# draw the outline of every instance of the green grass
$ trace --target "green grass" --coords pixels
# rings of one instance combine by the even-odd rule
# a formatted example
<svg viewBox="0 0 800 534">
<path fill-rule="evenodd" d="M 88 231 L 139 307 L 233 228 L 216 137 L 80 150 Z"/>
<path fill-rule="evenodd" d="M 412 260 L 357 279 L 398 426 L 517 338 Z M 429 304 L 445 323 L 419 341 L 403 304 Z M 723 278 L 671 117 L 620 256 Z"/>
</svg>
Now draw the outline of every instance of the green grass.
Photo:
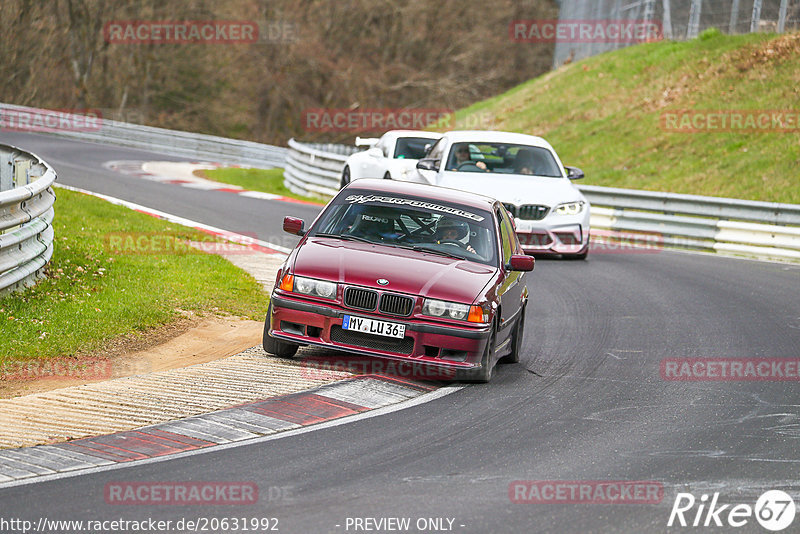
<svg viewBox="0 0 800 534">
<path fill-rule="evenodd" d="M 153 328 L 175 320 L 183 310 L 204 314 L 231 314 L 263 321 L 269 297 L 253 278 L 221 257 L 181 247 L 179 253 L 116 253 L 131 250 L 116 243 L 135 244 L 126 236 L 145 237 L 144 246 L 171 238 L 210 241 L 212 237 L 191 229 L 171 224 L 90 196 L 59 189 L 56 205 L 54 256 L 48 267 L 48 276 L 32 289 L 0 298 L 0 348 L 0 361 L 73 355 L 102 348 L 108 341 L 123 335 L 144 335 Z"/>
<path fill-rule="evenodd" d="M 729 36 L 710 30 L 694 41 L 649 43 L 600 55 L 569 65 L 525 83 L 501 95 L 472 105 L 456 114 L 456 124 L 488 124 L 493 129 L 541 135 L 552 144 L 566 164 L 581 167 L 586 173 L 585 184 L 781 202 L 800 203 L 797 171 L 800 166 L 800 127 L 793 133 L 675 133 L 662 130 L 660 119 L 664 112 L 680 110 L 781 110 L 800 112 L 800 34 L 776 35 L 756 34 Z"/>
<path fill-rule="evenodd" d="M 274 194 L 305 201 L 317 203 L 326 203 L 329 198 L 303 196 L 295 194 L 284 186 L 283 169 L 254 169 L 232 168 L 221 168 L 201 171 L 203 177 L 222 183 L 239 186 L 249 190 Z"/>
</svg>

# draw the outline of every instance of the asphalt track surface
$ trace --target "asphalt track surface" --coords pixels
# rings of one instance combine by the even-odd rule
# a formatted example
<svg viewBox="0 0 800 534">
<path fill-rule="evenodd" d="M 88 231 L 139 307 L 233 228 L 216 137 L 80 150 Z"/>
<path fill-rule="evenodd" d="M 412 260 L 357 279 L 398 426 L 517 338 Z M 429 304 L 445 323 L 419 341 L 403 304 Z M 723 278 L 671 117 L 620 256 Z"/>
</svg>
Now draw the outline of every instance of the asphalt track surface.
<svg viewBox="0 0 800 534">
<path fill-rule="evenodd" d="M 454 532 L 648 532 L 709 530 L 666 526 L 677 492 L 719 494 L 719 503 L 755 505 L 757 497 L 770 488 L 786 491 L 800 504 L 800 383 L 796 381 L 665 381 L 659 371 L 664 358 L 799 358 L 800 348 L 800 267 L 667 251 L 654 253 L 594 254 L 585 263 L 543 259 L 529 278 L 530 295 L 522 363 L 499 366 L 491 384 L 468 387 L 433 401 L 396 412 L 261 443 L 161 462 L 0 490 L 0 518 L 100 520 L 104 519 L 277 518 L 280 532 L 357 532 L 351 518 L 410 518 L 413 533 L 419 518 L 450 518 Z M 56 168 L 61 183 L 104 193 L 232 231 L 257 234 L 260 239 L 292 246 L 279 232 L 282 215 L 293 214 L 311 220 L 318 208 L 165 185 L 107 171 L 101 164 L 109 160 L 170 160 L 166 156 L 39 135 L 2 133 L 0 141 L 33 150 Z M 104 484 L 122 481 L 254 481 L 260 489 L 260 502 L 247 506 L 119 506 L 104 503 Z M 518 480 L 605 480 L 656 481 L 664 485 L 661 504 L 518 504 L 509 499 L 509 484 Z M 752 517 L 738 532 L 765 532 Z M 698 505 L 685 515 L 692 522 Z M 800 516 L 787 531 L 798 530 Z"/>
</svg>

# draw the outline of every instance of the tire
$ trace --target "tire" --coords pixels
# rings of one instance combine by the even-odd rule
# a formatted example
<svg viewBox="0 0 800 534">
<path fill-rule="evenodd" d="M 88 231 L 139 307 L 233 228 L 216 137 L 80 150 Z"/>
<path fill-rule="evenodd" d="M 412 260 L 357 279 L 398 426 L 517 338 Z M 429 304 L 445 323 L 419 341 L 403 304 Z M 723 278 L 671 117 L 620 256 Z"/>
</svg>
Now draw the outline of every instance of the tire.
<svg viewBox="0 0 800 534">
<path fill-rule="evenodd" d="M 340 188 L 343 188 L 351 182 L 351 175 L 350 171 L 349 166 L 345 166 L 342 175 L 340 182 Z"/>
<path fill-rule="evenodd" d="M 525 314 L 525 307 L 523 307 L 514 329 L 511 342 L 511 353 L 505 356 L 499 360 L 499 363 L 509 364 L 514 363 L 519 363 L 524 334 Z"/>
<path fill-rule="evenodd" d="M 279 358 L 290 359 L 294 356 L 297 351 L 299 346 L 296 344 L 284 342 L 269 335 L 270 323 L 272 312 L 272 305 L 270 304 L 264 327 L 262 342 L 264 351 Z"/>
<path fill-rule="evenodd" d="M 563 255 L 564 259 L 571 260 L 585 260 L 588 256 L 590 245 L 590 239 L 589 237 L 585 246 L 579 253 L 575 254 L 567 254 Z"/>
<path fill-rule="evenodd" d="M 388 172 L 387 171 L 383 178 L 386 180 L 391 180 L 392 178 L 390 173 Z"/>
<path fill-rule="evenodd" d="M 481 367 L 477 370 L 470 370 L 458 379 L 463 382 L 472 383 L 487 383 L 492 379 L 494 366 L 492 362 L 495 346 L 496 335 L 494 328 L 493 328 L 487 343 L 481 362 Z"/>
</svg>

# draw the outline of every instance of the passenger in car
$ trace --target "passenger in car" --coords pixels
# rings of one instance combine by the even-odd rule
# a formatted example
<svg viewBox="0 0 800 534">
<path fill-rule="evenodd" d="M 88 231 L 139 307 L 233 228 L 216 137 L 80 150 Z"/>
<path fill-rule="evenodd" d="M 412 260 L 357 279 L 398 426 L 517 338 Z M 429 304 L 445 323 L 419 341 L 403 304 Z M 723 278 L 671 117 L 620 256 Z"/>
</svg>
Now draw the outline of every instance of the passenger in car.
<svg viewBox="0 0 800 534">
<path fill-rule="evenodd" d="M 520 149 L 518 152 L 514 162 L 514 172 L 517 174 L 531 175 L 535 174 L 534 171 L 535 159 L 533 154 L 530 150 L 524 149 Z"/>
</svg>

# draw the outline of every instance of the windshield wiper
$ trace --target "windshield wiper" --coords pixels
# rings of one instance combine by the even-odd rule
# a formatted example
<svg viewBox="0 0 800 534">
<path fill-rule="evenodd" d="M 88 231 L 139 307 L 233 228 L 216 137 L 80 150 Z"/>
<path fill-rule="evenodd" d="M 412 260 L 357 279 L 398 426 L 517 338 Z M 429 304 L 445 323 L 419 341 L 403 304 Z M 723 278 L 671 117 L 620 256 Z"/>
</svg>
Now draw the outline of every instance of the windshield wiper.
<svg viewBox="0 0 800 534">
<path fill-rule="evenodd" d="M 313 237 L 325 237 L 346 240 L 362 242 L 372 244 L 380 244 L 375 242 L 359 236 L 349 235 L 345 235 L 325 233 L 318 233 Z"/>
<path fill-rule="evenodd" d="M 464 260 L 467 259 L 463 256 L 458 255 L 438 249 L 423 245 L 413 245 L 412 250 L 425 252 L 439 255 L 457 259 Z"/>
</svg>

